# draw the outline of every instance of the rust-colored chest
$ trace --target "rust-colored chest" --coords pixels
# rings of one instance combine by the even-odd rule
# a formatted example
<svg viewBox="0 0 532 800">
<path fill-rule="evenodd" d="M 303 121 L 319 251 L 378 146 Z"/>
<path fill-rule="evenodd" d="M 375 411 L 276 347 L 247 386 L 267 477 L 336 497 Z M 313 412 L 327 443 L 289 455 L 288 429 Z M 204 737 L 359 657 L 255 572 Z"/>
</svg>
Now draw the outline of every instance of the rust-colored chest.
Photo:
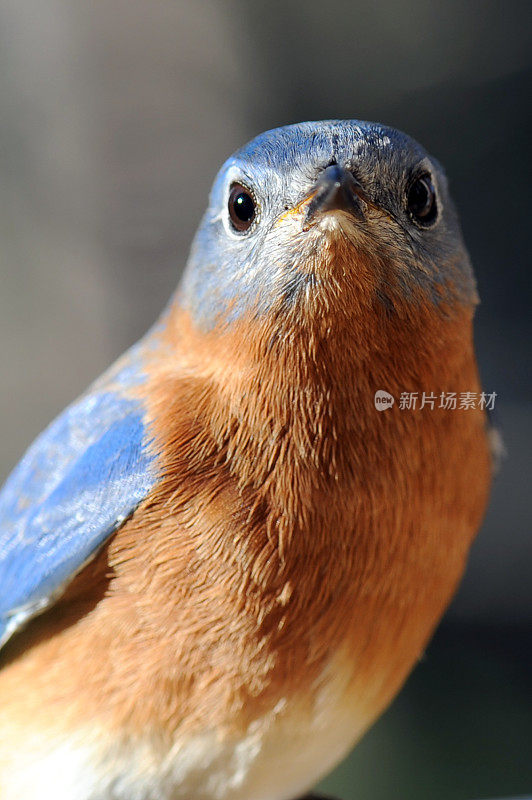
<svg viewBox="0 0 532 800">
<path fill-rule="evenodd" d="M 352 353 L 323 350 L 322 338 L 305 344 L 313 359 L 292 362 L 290 352 L 262 353 L 252 366 L 235 358 L 235 373 L 218 381 L 216 349 L 212 348 L 209 375 L 163 359 L 155 363 L 145 391 L 153 423 L 154 444 L 164 465 L 158 486 L 93 563 L 76 578 L 63 600 L 26 635 L 38 639 L 21 657 L 17 679 L 26 671 L 28 681 L 41 685 L 41 707 L 78 719 L 89 713 L 99 724 L 139 734 L 147 729 L 165 735 L 214 729 L 236 735 L 284 701 L 311 711 L 325 684 L 341 675 L 337 706 L 355 708 L 361 730 L 379 713 L 402 684 L 444 610 L 461 575 L 468 549 L 484 511 L 491 470 L 483 413 L 477 410 L 420 409 L 376 411 L 373 399 L 378 388 L 398 397 L 401 391 L 480 391 L 471 343 L 470 314 L 463 313 L 447 336 L 421 364 L 405 341 L 374 347 L 370 359 L 353 366 Z"/>
<path fill-rule="evenodd" d="M 471 342 L 470 313 L 456 316 L 451 333 L 434 341 L 432 357 L 419 360 L 406 341 L 385 342 L 353 371 L 351 354 L 327 350 L 321 338 L 306 344 L 307 353 L 315 347 L 313 361 L 293 362 L 290 351 L 273 353 L 274 365 L 264 351 L 254 367 L 235 358 L 235 374 L 218 384 L 214 368 L 209 376 L 189 378 L 154 369 L 159 381 L 152 394 L 154 429 L 165 451 L 166 471 L 157 491 L 115 538 L 107 555 L 116 575 L 109 587 L 118 597 L 125 591 L 135 596 L 143 638 L 149 642 L 150 657 L 143 660 L 147 694 L 164 708 L 168 724 L 205 725 L 244 726 L 286 696 L 304 694 L 310 703 L 330 661 L 343 653 L 349 674 L 347 690 L 372 718 L 393 696 L 415 662 L 454 591 L 485 506 L 491 471 L 483 413 L 477 409 L 451 410 L 435 407 L 376 411 L 373 393 L 382 387 L 398 398 L 403 390 L 430 393 L 480 391 Z"/>
</svg>

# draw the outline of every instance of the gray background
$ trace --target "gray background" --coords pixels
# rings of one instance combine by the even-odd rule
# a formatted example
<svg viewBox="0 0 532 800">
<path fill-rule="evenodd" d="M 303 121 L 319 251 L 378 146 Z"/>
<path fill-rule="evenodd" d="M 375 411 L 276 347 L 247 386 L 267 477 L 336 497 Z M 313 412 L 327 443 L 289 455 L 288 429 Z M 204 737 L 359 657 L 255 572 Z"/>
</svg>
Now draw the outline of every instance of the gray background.
<svg viewBox="0 0 532 800">
<path fill-rule="evenodd" d="M 465 581 L 425 656 L 395 703 L 324 787 L 348 800 L 476 798 L 532 791 L 531 702 L 532 619 L 529 446 L 531 429 L 530 328 L 530 201 L 531 3 L 525 2 L 407 0 L 370 3 L 315 0 L 288 2 L 116 0 L 70 3 L 65 0 L 0 0 L 0 477 L 4 477 L 36 434 L 154 320 L 177 282 L 214 173 L 232 150 L 263 129 L 303 119 L 350 117 L 382 121 L 412 133 L 446 165 L 477 274 L 482 303 L 477 314 L 477 348 L 485 387 L 498 393 L 497 405 L 509 455 L 494 490 L 490 511 L 473 551 Z"/>
</svg>

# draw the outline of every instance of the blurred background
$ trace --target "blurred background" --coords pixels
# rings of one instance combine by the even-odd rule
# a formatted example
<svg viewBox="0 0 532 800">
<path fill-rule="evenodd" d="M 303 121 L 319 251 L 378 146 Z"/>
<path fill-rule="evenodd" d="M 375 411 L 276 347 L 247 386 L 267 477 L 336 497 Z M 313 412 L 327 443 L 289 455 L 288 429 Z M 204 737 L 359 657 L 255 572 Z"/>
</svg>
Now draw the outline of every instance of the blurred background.
<svg viewBox="0 0 532 800">
<path fill-rule="evenodd" d="M 446 166 L 476 271 L 482 303 L 477 312 L 477 347 L 485 388 L 497 392 L 496 406 L 509 454 L 494 489 L 490 510 L 473 551 L 465 581 L 422 661 L 391 708 L 321 788 L 346 800 L 422 799 L 465 800 L 532 793 L 532 554 L 529 451 L 531 430 L 530 315 L 531 226 L 530 169 L 532 60 L 531 3 L 493 0 L 388 0 L 372 3 L 341 0 L 242 2 L 227 0 L 94 0 L 80 4 L 59 0 L 0 0 L 0 479 L 4 478 L 36 434 L 154 320 L 176 285 L 215 170 L 234 149 L 263 129 L 300 120 L 339 117 L 377 120 L 403 129 L 418 139 Z"/>
</svg>

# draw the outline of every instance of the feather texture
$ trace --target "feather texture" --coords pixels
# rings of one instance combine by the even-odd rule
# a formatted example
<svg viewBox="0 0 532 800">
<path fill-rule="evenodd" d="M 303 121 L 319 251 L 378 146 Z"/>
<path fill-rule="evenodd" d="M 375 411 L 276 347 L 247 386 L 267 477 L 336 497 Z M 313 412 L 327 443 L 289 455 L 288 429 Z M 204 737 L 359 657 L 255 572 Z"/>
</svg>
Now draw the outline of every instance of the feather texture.
<svg viewBox="0 0 532 800">
<path fill-rule="evenodd" d="M 62 413 L 35 441 L 6 482 L 0 496 L 0 646 L 22 625 L 53 602 L 79 570 L 91 559 L 113 531 L 128 517 L 149 491 L 154 481 L 153 458 L 147 445 L 142 402 L 125 391 L 139 381 L 136 351 L 123 367 L 108 383 L 101 381 Z"/>
</svg>

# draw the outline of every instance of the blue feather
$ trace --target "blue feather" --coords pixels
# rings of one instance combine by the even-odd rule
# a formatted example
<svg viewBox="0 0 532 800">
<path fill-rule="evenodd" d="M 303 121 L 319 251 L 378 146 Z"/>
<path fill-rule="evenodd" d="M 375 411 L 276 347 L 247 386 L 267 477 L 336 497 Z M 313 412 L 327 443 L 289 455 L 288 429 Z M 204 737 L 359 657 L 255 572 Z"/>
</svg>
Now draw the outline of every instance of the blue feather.
<svg viewBox="0 0 532 800">
<path fill-rule="evenodd" d="M 93 386 L 92 390 L 63 412 L 37 439 L 9 477 L 0 493 L 0 646 L 29 619 L 54 602 L 71 580 L 148 494 L 156 479 L 154 459 L 147 440 L 141 400 L 126 395 L 127 389 L 142 381 L 138 355 L 133 349 L 117 373 L 115 369 Z"/>
</svg>

